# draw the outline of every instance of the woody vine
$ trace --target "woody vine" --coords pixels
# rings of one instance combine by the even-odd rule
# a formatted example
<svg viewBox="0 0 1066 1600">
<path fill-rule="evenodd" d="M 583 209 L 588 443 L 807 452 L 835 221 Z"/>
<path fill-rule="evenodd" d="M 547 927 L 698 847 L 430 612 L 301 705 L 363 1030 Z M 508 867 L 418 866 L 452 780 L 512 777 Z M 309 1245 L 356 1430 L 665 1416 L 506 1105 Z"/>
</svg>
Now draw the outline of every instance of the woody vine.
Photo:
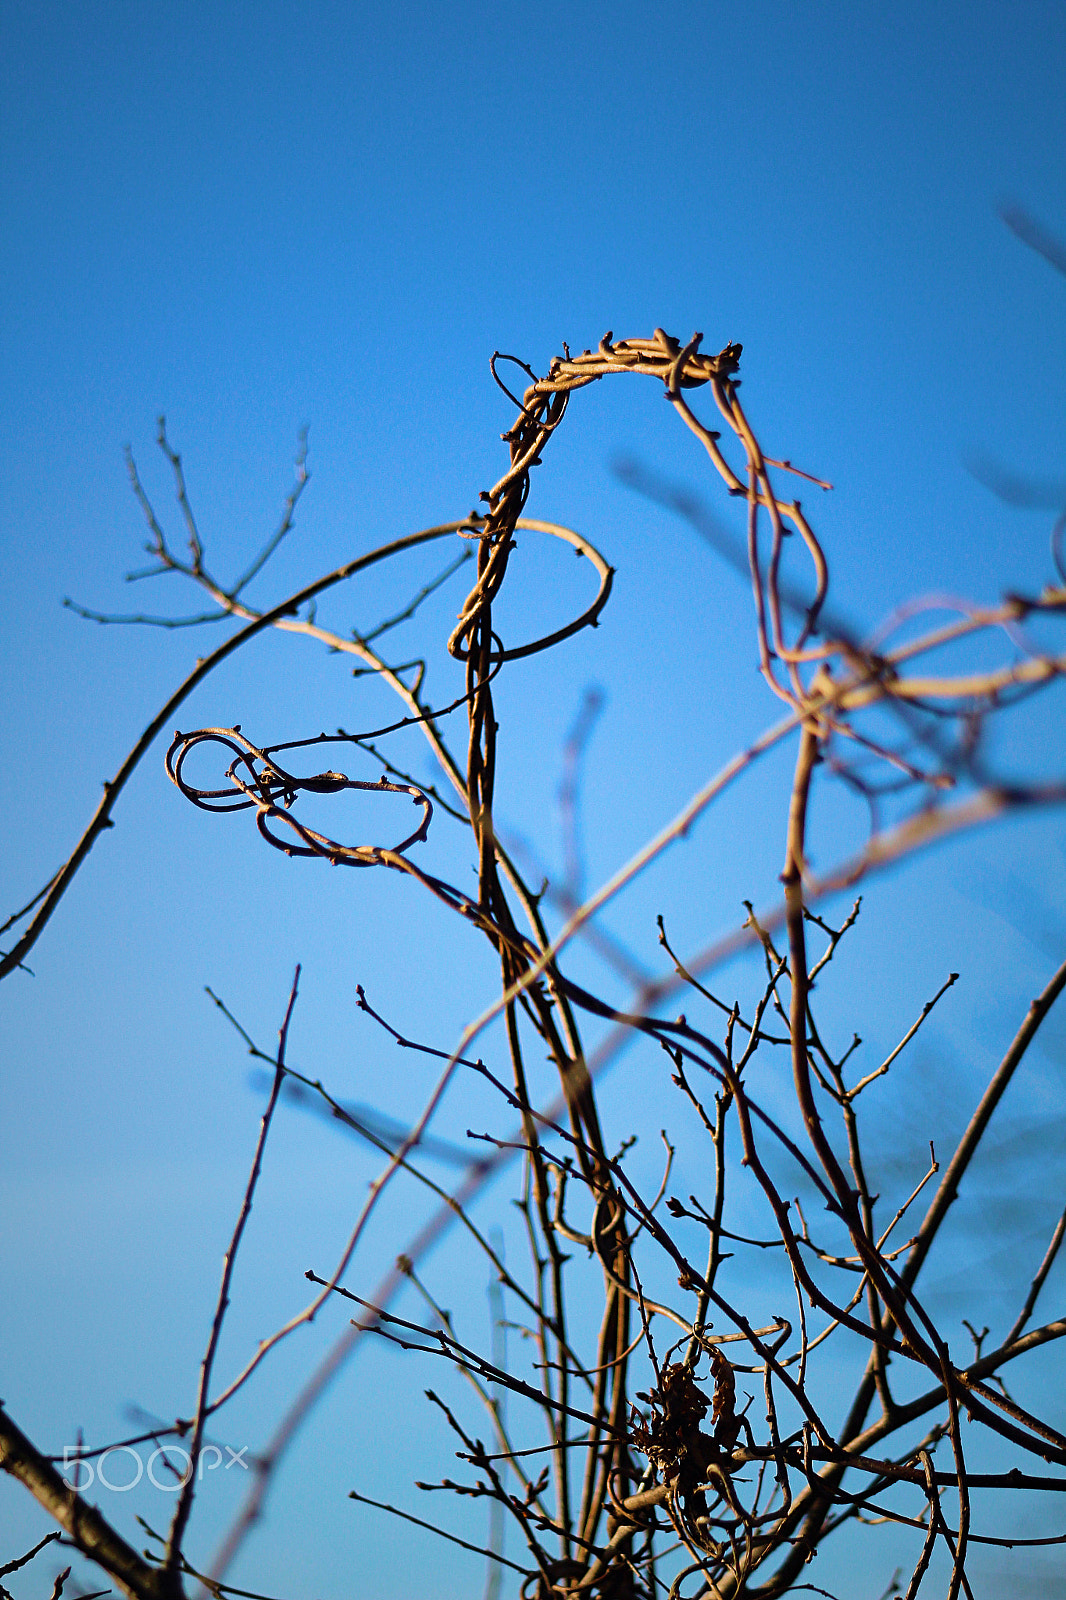
<svg viewBox="0 0 1066 1600">
<path fill-rule="evenodd" d="M 172 733 L 164 767 L 183 798 L 207 813 L 238 813 L 301 871 L 329 865 L 401 873 L 488 940 L 499 967 L 499 994 L 455 1046 L 410 1038 L 360 990 L 360 1008 L 402 1046 L 440 1060 L 439 1077 L 421 1118 L 397 1140 L 360 1128 L 383 1149 L 383 1167 L 337 1261 L 317 1272 L 304 1311 L 266 1336 L 233 1375 L 214 1370 L 230 1282 L 278 1099 L 294 1089 L 351 1119 L 328 1085 L 297 1072 L 286 1059 L 295 981 L 274 1051 L 247 1042 L 271 1072 L 271 1090 L 191 1409 L 161 1436 L 181 1440 L 190 1460 L 170 1524 L 142 1552 L 59 1474 L 56 1464 L 0 1409 L 0 1460 L 52 1514 L 64 1539 L 137 1600 L 176 1600 L 196 1582 L 225 1597 L 232 1561 L 253 1528 L 279 1462 L 329 1375 L 312 1378 L 259 1456 L 254 1485 L 222 1548 L 207 1558 L 190 1554 L 197 1474 L 207 1430 L 283 1341 L 321 1312 L 342 1318 L 334 1363 L 365 1338 L 385 1339 L 464 1374 L 472 1388 L 469 1416 L 430 1393 L 454 1434 L 463 1474 L 423 1486 L 435 1509 L 381 1508 L 452 1534 L 441 1500 L 471 1496 L 491 1506 L 486 1565 L 529 1600 L 582 1596 L 724 1600 L 810 1590 L 810 1558 L 841 1527 L 895 1523 L 912 1530 L 913 1563 L 885 1592 L 914 1596 L 940 1573 L 949 1598 L 972 1593 L 966 1565 L 976 1544 L 1013 1542 L 984 1510 L 1014 1496 L 1046 1503 L 1051 1531 L 1066 1481 L 1066 1439 L 1050 1412 L 1038 1416 L 1012 1397 L 1005 1374 L 1066 1332 L 1066 1319 L 1037 1316 L 1066 1228 L 1063 1212 L 1011 1324 L 966 1352 L 928 1308 L 920 1279 L 1006 1091 L 1066 982 L 1064 962 L 1018 1024 L 960 1139 L 945 1153 L 931 1112 L 929 1161 L 900 1194 L 879 1194 L 869 1179 L 867 1116 L 890 1068 L 955 979 L 946 979 L 887 1060 L 860 1074 L 820 1027 L 813 989 L 859 918 L 859 900 L 834 919 L 826 908 L 885 866 L 981 823 L 1066 799 L 1066 773 L 1005 780 L 988 756 L 987 724 L 1018 699 L 1053 689 L 1066 670 L 1066 655 L 1033 644 L 1029 624 L 1057 619 L 1066 604 L 1066 572 L 1039 593 L 966 608 L 919 633 L 862 640 L 831 611 L 827 559 L 791 482 L 830 487 L 763 449 L 739 397 L 741 346 L 710 355 L 657 329 L 649 339 L 614 339 L 531 372 L 505 439 L 510 465 L 470 516 L 392 540 L 259 611 L 244 593 L 290 530 L 307 475 L 303 457 L 277 533 L 230 587 L 211 574 L 176 451 L 160 427 L 186 527 L 187 554 L 169 540 L 130 460 L 131 484 L 146 518 L 154 571 L 179 575 L 239 627 L 178 688 L 136 744 L 66 866 L 7 926 L 25 926 L 0 968 L 4 977 L 22 965 L 111 813 L 130 774 L 163 729 Z M 557 648 L 599 619 L 612 594 L 612 567 L 581 533 L 524 515 L 532 479 L 578 390 L 621 375 L 652 378 L 701 447 L 728 494 L 744 501 L 759 670 L 781 714 L 612 879 L 549 926 L 543 899 L 502 840 L 494 818 L 495 777 L 507 750 L 492 690 L 511 662 Z M 781 895 L 722 941 L 684 957 L 658 923 L 668 970 L 620 1007 L 567 975 L 567 952 L 633 877 L 655 861 L 765 753 L 783 745 L 795 749 L 791 791 L 782 799 Z M 304 635 L 375 673 L 399 701 L 392 723 L 277 743 L 272 729 L 232 725 L 173 732 L 181 705 L 214 667 L 267 628 Z M 465 670 L 464 692 L 442 709 L 426 699 L 426 667 L 392 663 L 379 636 L 327 630 L 312 609 L 319 595 L 404 551 L 435 542 L 448 552 L 441 583 L 473 560 L 476 576 L 445 649 Z M 678 1105 L 701 1128 L 706 1150 L 702 1193 L 675 1194 L 668 1136 L 658 1192 L 644 1193 L 602 1130 L 600 1073 L 622 1041 L 636 1036 L 665 1061 Z M 596 593 L 571 621 L 535 641 L 502 641 L 493 619 L 520 530 L 569 542 L 596 576 Z M 525 1336 L 519 1361 L 473 1345 L 434 1294 L 429 1249 L 447 1228 L 465 1228 Z M 446 1193 L 419 1160 L 437 1106 L 473 1073 L 497 1093 L 501 1125 L 477 1137 L 460 1187 Z M 381 1284 L 360 1281 L 360 1247 L 385 1190 L 404 1181 L 429 1187 L 439 1207 Z M 816 875 L 806 861 L 811 790 L 823 781 L 846 785 L 869 810 L 865 846 Z M 517 1196 L 529 1247 L 524 1268 L 506 1259 L 474 1215 L 477 1197 L 506 1166 L 522 1170 Z M 349 840 L 301 820 L 301 795 L 330 804 L 352 790 L 380 797 L 382 838 Z M 477 888 L 463 889 L 432 869 L 433 816 L 443 805 L 467 826 Z M 710 987 L 717 963 L 746 944 L 761 953 L 762 991 L 748 1009 Z M 436 787 L 391 763 L 384 740 L 411 726 L 423 732 L 440 772 Z M 784 578 L 785 541 L 801 542 L 813 580 L 802 598 Z M 530 1087 L 529 1052 L 550 1059 L 559 1097 L 540 1105 Z M 767 1059 L 790 1076 L 792 1101 L 785 1113 L 762 1092 Z M 382 761 L 379 781 L 348 777 L 346 754 L 359 750 Z M 862 1372 L 847 1394 L 830 1394 L 824 1375 L 853 1369 L 859 1351 Z M 418 1290 L 424 1317 L 400 1317 L 394 1301 L 405 1284 Z M 736 1228 L 739 1198 L 764 1219 L 757 1238 Z M 504 1060 L 478 1044 L 497 1020 L 507 1045 Z M 748 1296 L 750 1258 L 774 1292 Z M 600 1309 L 593 1340 L 574 1304 Z M 682 992 L 688 1011 L 667 1020 L 665 1003 Z M 601 1035 L 591 1055 L 581 1033 L 589 1018 Z M 999 662 L 987 664 L 987 640 L 1003 640 Z"/>
</svg>

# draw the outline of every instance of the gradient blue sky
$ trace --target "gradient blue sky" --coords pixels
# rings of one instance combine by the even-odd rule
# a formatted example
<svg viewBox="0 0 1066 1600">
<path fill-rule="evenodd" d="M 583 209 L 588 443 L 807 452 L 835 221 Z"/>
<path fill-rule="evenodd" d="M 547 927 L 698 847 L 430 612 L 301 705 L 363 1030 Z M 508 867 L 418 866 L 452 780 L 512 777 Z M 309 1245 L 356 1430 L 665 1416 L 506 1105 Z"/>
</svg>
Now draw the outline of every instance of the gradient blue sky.
<svg viewBox="0 0 1066 1600">
<path fill-rule="evenodd" d="M 499 347 L 543 370 L 564 342 L 703 329 L 708 349 L 742 341 L 745 402 L 767 448 L 833 480 L 834 495 L 807 501 L 831 560 L 837 604 L 865 624 L 915 592 L 947 589 L 985 599 L 1047 581 L 1050 509 L 1004 505 L 967 468 L 981 458 L 1042 481 L 1066 476 L 1066 282 L 1006 229 L 998 210 L 1011 201 L 1066 234 L 1066 12 L 1057 4 L 454 5 L 12 4 L 0 0 L 0 597 L 0 807 L 6 820 L 0 919 L 28 899 L 69 851 L 126 749 L 205 645 L 198 635 L 98 628 L 59 608 L 64 594 L 104 611 L 199 609 L 174 579 L 126 588 L 145 536 L 122 466 L 127 442 L 172 529 L 172 489 L 152 444 L 160 411 L 182 456 L 210 559 L 230 578 L 271 529 L 287 491 L 298 429 L 308 426 L 312 476 L 292 536 L 255 591 L 265 603 L 383 539 L 464 514 L 501 470 L 512 409 L 490 382 L 487 358 Z M 430 1079 L 389 1052 L 354 1008 L 355 982 L 413 1032 L 446 1047 L 494 989 L 493 963 L 401 883 L 284 862 L 233 820 L 187 813 L 163 776 L 161 748 L 144 763 L 92 858 L 3 1000 L 3 1397 L 19 1424 L 53 1447 L 129 1432 L 128 1406 L 167 1416 L 189 1410 L 224 1246 L 254 1141 L 259 1106 L 241 1049 L 202 994 L 210 983 L 268 1048 L 298 960 L 305 964 L 292 1051 L 343 1096 L 411 1117 Z M 534 481 L 529 513 L 576 525 L 619 570 L 604 626 L 502 680 L 500 819 L 550 866 L 561 858 L 555 793 L 566 732 L 591 681 L 607 691 L 587 794 L 589 882 L 607 875 L 775 710 L 757 681 L 747 588 L 684 525 L 626 490 L 612 464 L 626 454 L 701 492 L 735 536 L 741 523 L 653 386 L 615 380 L 579 396 Z M 922 1063 L 958 1116 L 1061 954 L 1066 835 L 1058 815 L 971 840 L 871 889 L 839 1018 L 889 1046 L 950 968 L 964 977 L 929 1030 Z M 426 1380 L 386 1354 L 363 1351 L 300 1442 L 235 1579 L 286 1596 L 397 1595 L 447 1596 L 480 1579 L 479 1564 L 346 1501 L 349 1486 L 413 1504 L 427 1449 L 450 1455 L 419 1397 Z M 375 1168 L 372 1158 L 293 1113 L 281 1118 L 238 1281 L 225 1372 L 303 1295 L 305 1268 L 326 1269 Z M 606 920 L 654 970 L 657 910 L 686 950 L 737 924 L 742 897 L 771 895 L 781 852 L 783 762 L 765 773 Z M 239 722 L 263 742 L 376 719 L 380 698 L 302 642 L 264 641 L 211 679 L 182 713 L 181 726 Z M 281 1351 L 225 1436 L 256 1448 L 342 1317 Z M 530 538 L 515 638 L 577 608 L 571 566 Z M 338 627 L 369 626 L 437 570 L 435 554 L 328 602 Z M 625 1100 L 609 1114 L 620 1136 L 634 1114 L 658 1130 L 661 1094 L 634 1060 L 615 1069 Z M 1018 1124 L 1061 1107 L 1061 1032 L 1018 1101 Z M 448 1245 L 437 1268 L 484 1331 L 484 1271 Z M 890 1534 L 881 1565 L 824 1567 L 818 1581 L 875 1600 L 894 1567 Z M 24 1494 L 0 1482 L 0 1519 L 14 1550 L 46 1527 Z M 1062 737 L 1061 700 L 1003 745 L 1018 764 Z M 1039 1555 L 1022 1570 L 990 1554 L 981 1570 L 992 1580 L 1066 1593 Z M 399 1204 L 370 1243 L 360 1283 L 401 1247 L 410 1214 Z M 443 640 L 461 594 L 453 585 L 403 640 Z M 204 1554 L 237 1494 L 215 1484 L 201 1496 Z M 860 828 L 837 813 L 821 844 L 828 862 Z M 493 1110 L 475 1100 L 444 1117 L 452 1135 Z M 902 1145 L 919 1102 L 914 1085 L 896 1107 Z M 1046 1220 L 1038 1204 L 1019 1232 L 1035 1250 Z M 39 1576 L 14 1575 L 16 1600 L 40 1591 Z M 521 749 L 505 743 L 517 714 L 531 731 Z M 134 1536 L 131 1493 L 116 1518 Z M 444 829 L 439 862 L 459 872 Z M 161 1521 L 150 1493 L 134 1509 Z"/>
</svg>

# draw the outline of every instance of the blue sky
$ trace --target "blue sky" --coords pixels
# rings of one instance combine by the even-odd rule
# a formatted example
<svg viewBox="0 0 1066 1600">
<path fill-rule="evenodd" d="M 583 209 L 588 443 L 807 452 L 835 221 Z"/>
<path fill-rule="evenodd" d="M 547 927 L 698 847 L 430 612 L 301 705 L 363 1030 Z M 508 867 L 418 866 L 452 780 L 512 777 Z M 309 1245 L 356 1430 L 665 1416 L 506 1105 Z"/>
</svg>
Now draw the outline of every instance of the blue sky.
<svg viewBox="0 0 1066 1600">
<path fill-rule="evenodd" d="M 1040 480 L 1066 477 L 1066 282 L 1003 225 L 1009 202 L 1066 234 L 1066 18 L 1060 5 L 450 6 L 13 4 L 0 0 L 0 474 L 1 807 L 6 820 L 0 920 L 31 896 L 69 851 L 126 750 L 205 645 L 198 634 L 98 628 L 59 608 L 64 595 L 106 612 L 199 610 L 173 579 L 127 588 L 145 537 L 121 458 L 130 443 L 160 514 L 176 527 L 171 487 L 152 439 L 161 412 L 181 453 L 210 558 L 230 578 L 277 521 L 300 428 L 309 428 L 311 479 L 292 535 L 254 592 L 265 603 L 384 539 L 464 514 L 501 471 L 512 408 L 490 381 L 488 357 L 501 348 L 543 370 L 564 343 L 702 329 L 709 350 L 742 341 L 744 400 L 766 446 L 835 483 L 806 502 L 829 554 L 837 605 L 864 625 L 916 592 L 950 590 L 985 599 L 1048 581 L 1051 508 L 1006 506 L 969 469 L 982 460 Z M 410 1118 L 430 1080 L 391 1054 L 354 1008 L 354 983 L 444 1048 L 493 992 L 493 964 L 401 884 L 269 858 L 240 821 L 186 814 L 162 773 L 162 746 L 141 767 L 104 838 L 3 1001 L 3 1153 L 4 1401 L 36 1439 L 63 1443 L 130 1432 L 126 1407 L 186 1412 L 261 1102 L 240 1045 L 202 994 L 209 983 L 268 1048 L 298 960 L 305 965 L 292 1049 L 343 1096 Z M 743 524 L 653 386 L 614 379 L 578 396 L 534 480 L 529 512 L 577 526 L 619 570 L 604 626 L 501 680 L 502 727 L 524 715 L 529 735 L 505 750 L 497 815 L 553 871 L 562 858 L 556 797 L 564 739 L 590 682 L 606 691 L 586 793 L 589 884 L 604 878 L 776 711 L 757 679 L 748 590 L 684 524 L 625 488 L 616 461 L 631 457 L 702 494 L 734 538 Z M 889 1045 L 950 969 L 964 978 L 929 1030 L 925 1067 L 958 1089 L 959 1111 L 1061 955 L 1066 844 L 1060 815 L 969 840 L 872 888 L 839 1021 Z M 397 1561 L 429 1561 L 429 1544 L 344 1499 L 376 1478 L 408 1506 L 427 1424 L 421 1388 L 390 1355 L 363 1352 L 302 1440 L 236 1579 L 277 1594 L 342 1595 L 356 1559 L 375 1598 L 411 1592 Z M 292 1112 L 280 1121 L 236 1294 L 225 1371 L 302 1295 L 304 1269 L 326 1267 L 376 1166 L 370 1156 Z M 784 764 L 771 765 L 651 881 L 641 881 L 605 921 L 656 971 L 655 913 L 688 950 L 737 925 L 743 896 L 766 901 L 780 866 Z M 378 716 L 376 692 L 300 641 L 264 640 L 210 680 L 182 713 L 182 726 L 242 721 L 252 738 L 289 738 Z M 232 1427 L 255 1448 L 342 1318 L 284 1349 Z M 530 536 L 515 638 L 582 605 L 569 565 Z M 339 627 L 370 626 L 439 569 L 436 555 L 334 597 L 324 609 Z M 1049 701 L 1004 744 L 1005 760 L 1030 762 L 1062 738 L 1061 702 Z M 609 1113 L 620 1137 L 631 1106 L 657 1131 L 660 1100 L 633 1058 L 615 1068 L 623 1095 Z M 485 1273 L 449 1243 L 438 1268 L 478 1319 Z M 401 1247 L 409 1216 L 400 1204 L 369 1243 L 363 1283 Z M 0 1482 L 0 1521 L 27 1544 L 41 1525 L 26 1497 Z M 461 594 L 453 585 L 401 641 L 444 639 Z M 448 1550 L 419 1592 L 449 1595 L 481 1573 Z M 1062 1103 L 1051 1060 L 1025 1089 L 1019 1119 Z M 830 810 L 820 842 L 828 863 L 859 823 Z M 285 1520 L 315 1515 L 325 1536 L 294 1557 Z M 224 1523 L 230 1485 L 203 1504 L 203 1550 Z M 892 1575 L 886 1568 L 839 1579 L 874 1600 Z M 493 1108 L 476 1097 L 445 1117 L 454 1135 Z M 441 862 L 459 872 L 456 840 L 442 829 Z M 433 683 L 456 682 L 438 649 Z"/>
</svg>

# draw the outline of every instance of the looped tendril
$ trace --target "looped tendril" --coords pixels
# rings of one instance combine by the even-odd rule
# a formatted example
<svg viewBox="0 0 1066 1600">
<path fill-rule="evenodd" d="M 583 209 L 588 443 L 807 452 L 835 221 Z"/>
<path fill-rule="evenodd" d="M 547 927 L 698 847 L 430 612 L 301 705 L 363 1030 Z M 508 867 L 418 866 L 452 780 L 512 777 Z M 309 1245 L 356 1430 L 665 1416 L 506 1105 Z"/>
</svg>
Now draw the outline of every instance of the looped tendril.
<svg viewBox="0 0 1066 1600">
<path fill-rule="evenodd" d="M 610 596 L 613 584 L 614 570 L 599 552 L 578 533 L 560 525 L 523 517 L 517 524 L 518 529 L 543 532 L 572 544 L 579 556 L 587 557 L 600 577 L 599 589 L 592 603 L 576 618 L 551 633 L 520 646 L 505 648 L 497 638 L 499 649 L 490 651 L 487 659 L 494 669 L 509 661 L 530 656 L 551 648 L 586 627 L 595 627 Z M 468 638 L 474 629 L 489 590 L 495 593 L 503 576 L 490 568 L 486 578 L 477 584 L 465 601 L 458 624 L 449 638 L 447 648 L 453 658 L 464 661 L 469 658 Z M 490 537 L 487 524 L 480 536 Z"/>
<path fill-rule="evenodd" d="M 434 807 L 426 794 L 415 785 L 393 783 L 384 776 L 376 782 L 356 780 L 331 770 L 301 778 L 285 770 L 271 755 L 272 747 L 259 748 L 243 736 L 239 724 L 231 728 L 208 728 L 185 734 L 176 732 L 166 757 L 166 772 L 185 797 L 202 810 L 231 811 L 255 808 L 257 829 L 267 842 L 290 856 L 318 856 L 337 864 L 361 867 L 388 864 L 415 844 L 425 841 Z M 349 789 L 372 793 L 405 794 L 423 808 L 418 828 L 396 845 L 347 845 L 303 825 L 291 812 L 300 791 L 335 795 Z M 226 772 L 229 787 L 208 790 L 189 783 L 182 770 L 192 749 L 207 743 L 219 744 L 235 755 Z M 269 825 L 275 818 L 291 830 L 299 842 L 294 843 L 275 834 Z"/>
</svg>

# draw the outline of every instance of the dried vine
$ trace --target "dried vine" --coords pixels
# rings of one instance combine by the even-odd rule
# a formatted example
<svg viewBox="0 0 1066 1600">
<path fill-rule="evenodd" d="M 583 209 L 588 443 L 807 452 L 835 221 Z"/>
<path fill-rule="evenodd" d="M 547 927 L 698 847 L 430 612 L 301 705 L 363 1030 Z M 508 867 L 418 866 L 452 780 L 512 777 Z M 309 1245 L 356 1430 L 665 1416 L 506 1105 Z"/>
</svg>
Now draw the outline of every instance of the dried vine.
<svg viewBox="0 0 1066 1600">
<path fill-rule="evenodd" d="M 825 1042 L 813 990 L 859 913 L 834 928 L 814 911 L 819 896 L 952 831 L 1007 811 L 1066 799 L 1066 772 L 1009 783 L 991 769 L 982 732 L 990 715 L 1066 674 L 1066 658 L 1032 644 L 1025 623 L 1066 609 L 1062 582 L 891 643 L 896 624 L 865 642 L 829 610 L 827 561 L 799 501 L 780 494 L 781 474 L 829 486 L 764 453 L 739 399 L 739 344 L 710 357 L 657 329 L 652 339 L 613 340 L 532 373 L 507 434 L 510 464 L 474 516 L 389 542 L 259 613 L 243 594 L 287 533 L 307 475 L 303 455 L 279 530 L 232 587 L 211 576 L 177 456 L 160 428 L 188 531 L 188 559 L 172 550 L 131 461 L 131 480 L 149 525 L 153 572 L 180 573 L 208 597 L 213 611 L 166 624 L 233 618 L 244 625 L 194 672 L 145 732 L 66 867 L 19 916 L 38 910 L 0 972 L 21 965 L 149 742 L 210 668 L 266 627 L 302 634 L 359 661 L 398 695 L 403 715 L 385 727 L 258 744 L 238 724 L 174 733 L 165 770 L 185 798 L 208 812 L 250 811 L 263 841 L 295 858 L 404 873 L 487 938 L 499 966 L 500 996 L 452 1052 L 408 1039 L 360 995 L 360 1007 L 401 1045 L 441 1059 L 441 1075 L 420 1121 L 398 1141 L 370 1136 L 389 1156 L 343 1251 L 303 1312 L 275 1331 L 217 1393 L 209 1383 L 225 1303 L 220 1299 L 194 1417 L 176 1422 L 197 1461 L 206 1423 L 249 1381 L 272 1348 L 328 1304 L 358 1303 L 333 1363 L 369 1333 L 462 1372 L 486 1413 L 494 1448 L 434 1395 L 471 1473 L 421 1488 L 488 1501 L 520 1531 L 524 1560 L 504 1556 L 494 1535 L 488 1562 L 520 1572 L 523 1600 L 579 1596 L 765 1600 L 807 1587 L 803 1569 L 821 1543 L 848 1522 L 890 1520 L 915 1529 L 917 1552 L 906 1595 L 916 1596 L 938 1547 L 947 1554 L 947 1595 L 970 1594 L 966 1557 L 977 1542 L 1011 1542 L 974 1511 L 976 1491 L 1052 1496 L 1066 1489 L 1066 1435 L 1012 1399 L 1001 1380 L 1006 1367 L 1066 1333 L 1064 1318 L 1029 1326 L 1066 1231 L 1064 1212 L 1014 1322 L 994 1348 L 960 1364 L 919 1291 L 919 1277 L 999 1103 L 1066 980 L 1066 962 L 1035 1001 L 949 1160 L 931 1162 L 906 1197 L 881 1198 L 868 1179 L 869 1131 L 858 1110 L 954 979 L 943 985 L 888 1059 L 861 1075 Z M 578 389 L 624 373 L 654 377 L 732 495 L 745 499 L 759 669 L 786 715 L 694 798 L 672 824 L 550 934 L 540 902 L 499 838 L 493 810 L 501 744 L 492 687 L 509 662 L 553 648 L 598 619 L 611 594 L 612 568 L 581 535 L 524 517 L 531 478 Z M 672 972 L 638 986 L 624 1012 L 572 980 L 560 964 L 569 941 L 766 751 L 790 740 L 797 748 L 792 790 L 783 809 L 782 901 L 750 916 L 735 940 L 763 950 L 766 982 L 747 1016 L 704 984 L 719 945 L 682 962 L 659 927 Z M 441 709 L 427 703 L 423 662 L 411 682 L 373 635 L 332 633 L 305 609 L 323 591 L 398 553 L 432 541 L 465 541 L 477 570 L 446 649 L 464 667 L 464 693 Z M 622 1034 L 654 1043 L 680 1099 L 707 1141 L 706 1196 L 670 1194 L 673 1149 L 657 1194 L 643 1195 L 602 1130 L 595 1075 Z M 92 1516 L 0 1410 L 0 1462 L 47 1505 L 79 1548 L 139 1600 L 177 1600 L 191 1567 L 184 1549 L 193 1492 L 182 1494 L 169 1539 L 148 1563 Z M 536 1357 L 520 1372 L 464 1339 L 417 1274 L 425 1247 L 456 1221 L 484 1254 Z M 493 622 L 520 528 L 570 542 L 598 574 L 598 593 L 570 622 L 535 640 L 505 645 Z M 518 1126 L 483 1138 L 460 1189 L 449 1196 L 420 1169 L 420 1142 L 447 1086 L 467 1072 L 490 1082 Z M 342 1283 L 383 1192 L 402 1177 L 429 1187 L 442 1208 L 375 1293 L 360 1297 Z M 375 783 L 331 766 L 301 777 L 297 751 L 339 745 L 364 751 L 409 726 L 422 729 L 451 793 L 449 799 L 390 764 Z M 869 807 L 866 847 L 815 880 L 806 863 L 810 790 L 822 778 L 845 782 Z M 300 821 L 300 795 L 337 796 L 354 789 L 419 812 L 381 833 L 391 843 L 346 842 Z M 529 1258 L 524 1274 L 510 1266 L 471 1218 L 470 1203 L 492 1173 L 519 1157 Z M 478 887 L 470 894 L 422 865 L 436 804 L 468 823 Z M 253 1499 L 203 1581 L 225 1595 L 227 1565 L 256 1517 L 278 1457 L 319 1391 L 309 1387 L 264 1453 Z M 758 1254 L 792 1309 L 760 1326 L 745 1302 L 744 1252 Z M 921 671 L 922 658 L 998 632 L 1009 646 L 999 666 Z M 849 1396 L 829 1408 L 813 1370 L 846 1350 L 864 1352 L 866 1369 Z M 789 1061 L 795 1115 L 774 1114 L 758 1095 L 757 1055 Z M 284 1058 L 295 987 L 275 1054 L 273 1098 L 296 1081 L 334 1116 L 348 1115 L 322 1083 L 295 1072 Z M 601 1318 L 593 1348 L 584 1348 L 571 1314 L 576 1283 L 586 1295 L 595 1271 Z M 781 571 L 788 536 L 797 535 L 811 563 L 812 593 L 800 602 Z M 526 1062 L 533 1045 L 557 1070 L 559 1101 L 537 1106 Z M 507 1068 L 473 1057 L 471 1045 L 494 1017 L 503 1018 Z M 766 1236 L 753 1239 L 731 1228 L 739 1194 L 761 1206 Z M 226 763 L 215 788 L 192 783 L 185 765 L 194 751 Z M 981 1434 L 1008 1451 L 1011 1466 L 985 1473 L 971 1464 Z M 681 988 L 709 1020 L 661 1019 L 661 1000 Z M 404 1282 L 422 1294 L 427 1319 L 400 1318 L 389 1306 Z M 590 1061 L 578 1022 L 583 1013 L 615 1027 Z M 723 426 L 712 430 L 691 407 L 695 390 L 709 393 Z M 447 719 L 466 717 L 464 757 L 447 743 Z M 803 1213 L 798 1190 L 815 1197 L 817 1227 Z M 679 1292 L 653 1299 L 665 1272 Z M 412 617 L 431 584 L 399 615 Z"/>
</svg>

